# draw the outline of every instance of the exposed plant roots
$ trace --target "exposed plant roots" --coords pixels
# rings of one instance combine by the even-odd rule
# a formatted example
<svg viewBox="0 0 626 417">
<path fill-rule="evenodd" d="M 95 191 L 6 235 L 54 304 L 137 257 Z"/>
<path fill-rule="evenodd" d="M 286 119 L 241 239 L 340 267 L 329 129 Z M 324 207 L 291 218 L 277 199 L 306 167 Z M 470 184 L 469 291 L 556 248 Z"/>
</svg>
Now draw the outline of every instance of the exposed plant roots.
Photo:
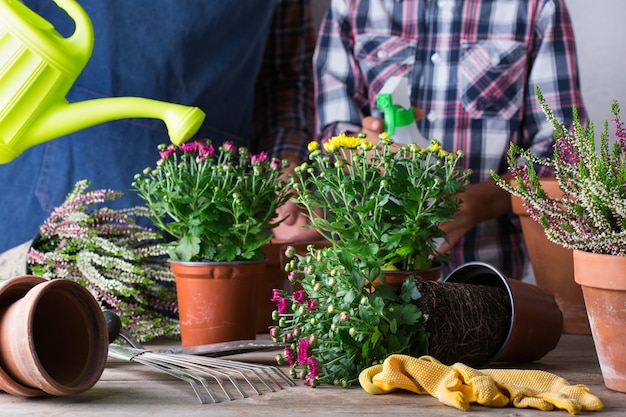
<svg viewBox="0 0 626 417">
<path fill-rule="evenodd" d="M 455 362 L 460 362 L 470 366 L 482 366 L 494 357 L 506 339 L 510 326 L 511 304 L 507 293 L 504 289 L 490 286 L 447 282 L 425 281 L 416 276 L 417 285 L 422 297 L 416 302 L 424 314 L 429 315 L 426 327 L 429 334 L 429 354 L 443 363 L 450 365 Z"/>
</svg>

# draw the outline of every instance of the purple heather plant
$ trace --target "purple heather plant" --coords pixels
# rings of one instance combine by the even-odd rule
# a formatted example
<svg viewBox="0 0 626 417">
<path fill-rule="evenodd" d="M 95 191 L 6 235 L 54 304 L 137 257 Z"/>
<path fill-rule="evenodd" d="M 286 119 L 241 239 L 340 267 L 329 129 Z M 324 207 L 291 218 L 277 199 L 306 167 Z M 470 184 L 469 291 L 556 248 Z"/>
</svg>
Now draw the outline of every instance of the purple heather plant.
<svg viewBox="0 0 626 417">
<path fill-rule="evenodd" d="M 137 174 L 132 185 L 150 210 L 150 217 L 156 226 L 173 237 L 175 241 L 168 244 L 171 259 L 182 261 L 234 261 L 263 259 L 262 246 L 272 239 L 272 228 L 278 225 L 276 210 L 291 198 L 286 182 L 280 179 L 283 167 L 288 166 L 288 162 L 268 157 L 267 153 L 252 154 L 244 147 L 238 148 L 230 142 L 226 142 L 216 150 L 209 140 L 197 140 L 180 145 L 159 145 L 160 157 L 155 168 L 146 168 L 141 174 Z"/>
<path fill-rule="evenodd" d="M 508 163 L 516 185 L 510 185 L 493 171 L 492 175 L 498 185 L 512 194 L 520 197 L 531 218 L 542 225 L 549 240 L 564 247 L 593 253 L 617 255 L 626 255 L 626 130 L 620 116 L 620 109 L 617 101 L 612 102 L 613 122 L 615 126 L 615 140 L 610 142 L 609 125 L 605 120 L 598 150 L 592 121 L 586 129 L 582 124 L 578 112 L 574 107 L 574 122 L 571 130 L 555 118 L 539 89 L 536 93 L 540 104 L 549 121 L 555 126 L 555 143 L 553 158 L 539 158 L 528 150 L 512 144 L 508 153 Z M 552 168 L 563 195 L 559 198 L 551 197 L 542 188 L 535 166 L 546 166 Z"/>
<path fill-rule="evenodd" d="M 179 327 L 174 278 L 165 259 L 165 250 L 156 242 L 161 236 L 149 228 L 138 225 L 135 218 L 148 216 L 148 210 L 144 207 L 115 210 L 105 206 L 93 207 L 120 197 L 122 192 L 101 189 L 89 190 L 90 181 L 83 180 L 76 183 L 64 202 L 56 208 L 42 225 L 27 258 L 31 273 L 49 279 L 69 279 L 77 282 L 87 288 L 104 309 L 112 310 L 118 314 L 126 330 L 142 342 L 160 336 L 176 336 L 180 333 Z"/>
</svg>

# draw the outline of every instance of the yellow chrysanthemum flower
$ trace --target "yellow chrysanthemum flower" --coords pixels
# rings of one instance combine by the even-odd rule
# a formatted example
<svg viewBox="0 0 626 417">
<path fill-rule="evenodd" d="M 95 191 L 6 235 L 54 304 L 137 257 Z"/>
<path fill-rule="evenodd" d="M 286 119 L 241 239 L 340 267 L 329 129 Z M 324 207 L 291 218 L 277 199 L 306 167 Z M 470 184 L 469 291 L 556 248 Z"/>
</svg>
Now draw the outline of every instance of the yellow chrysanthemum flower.
<svg viewBox="0 0 626 417">
<path fill-rule="evenodd" d="M 308 144 L 308 148 L 309 152 L 313 152 L 314 151 L 319 150 L 319 144 L 317 141 L 313 141 Z"/>
<path fill-rule="evenodd" d="M 365 143 L 369 143 L 370 148 L 372 144 L 362 139 L 355 137 L 348 136 L 344 133 L 336 136 L 331 137 L 328 141 L 324 143 L 324 147 L 327 152 L 334 152 L 341 148 L 351 149 L 355 149 L 362 145 L 367 146 Z"/>
</svg>

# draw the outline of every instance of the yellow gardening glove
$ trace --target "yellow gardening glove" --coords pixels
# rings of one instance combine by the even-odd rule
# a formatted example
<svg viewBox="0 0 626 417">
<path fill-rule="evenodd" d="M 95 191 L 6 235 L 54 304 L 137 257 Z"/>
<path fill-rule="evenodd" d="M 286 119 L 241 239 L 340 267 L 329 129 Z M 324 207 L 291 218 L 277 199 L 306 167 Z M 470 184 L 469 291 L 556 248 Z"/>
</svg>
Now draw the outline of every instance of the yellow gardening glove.
<svg viewBox="0 0 626 417">
<path fill-rule="evenodd" d="M 383 394 L 399 389 L 404 389 L 420 394 L 427 393 L 439 399 L 443 403 L 466 411 L 471 402 L 493 407 L 503 407 L 510 404 L 518 408 L 534 408 L 542 410 L 564 409 L 574 415 L 581 410 L 593 411 L 602 409 L 602 402 L 583 385 L 570 386 L 564 379 L 544 371 L 526 370 L 477 370 L 459 363 L 447 367 L 430 356 L 423 356 L 418 358 L 402 355 L 391 355 L 383 363 L 366 369 L 360 375 L 359 380 L 363 388 L 371 394 Z"/>
<path fill-rule="evenodd" d="M 586 385 L 571 385 L 564 379 L 548 372 L 537 370 L 486 369 L 479 371 L 491 377 L 502 391 L 506 392 L 513 405 L 518 408 L 534 408 L 542 410 L 565 409 L 571 414 L 576 414 L 579 410 L 592 411 L 602 410 L 603 405 L 600 399 L 591 393 Z M 458 363 L 452 366 L 457 368 Z"/>
<path fill-rule="evenodd" d="M 360 384 L 370 394 L 383 394 L 399 389 L 408 390 L 420 394 L 430 394 L 445 404 L 463 410 L 468 410 L 470 402 L 475 402 L 496 407 L 502 407 L 508 405 L 508 399 L 501 394 L 489 378 L 478 378 L 471 382 L 482 387 L 478 395 L 474 392 L 474 387 L 465 384 L 460 375 L 452 368 L 442 364 L 430 356 L 423 356 L 419 358 L 396 354 L 388 357 L 382 364 L 368 368 L 361 373 L 359 377 Z"/>
</svg>

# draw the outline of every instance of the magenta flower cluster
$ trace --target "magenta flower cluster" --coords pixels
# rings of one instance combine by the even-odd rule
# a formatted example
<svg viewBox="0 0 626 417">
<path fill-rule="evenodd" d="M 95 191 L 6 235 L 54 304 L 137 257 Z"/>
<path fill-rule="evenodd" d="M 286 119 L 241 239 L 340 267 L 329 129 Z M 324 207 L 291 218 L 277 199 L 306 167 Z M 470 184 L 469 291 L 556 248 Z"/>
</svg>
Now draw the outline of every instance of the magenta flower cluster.
<svg viewBox="0 0 626 417">
<path fill-rule="evenodd" d="M 291 367 L 298 365 L 304 368 L 304 383 L 313 386 L 316 384 L 316 379 L 319 374 L 319 366 L 317 361 L 311 354 L 310 344 L 309 339 L 299 339 L 296 353 L 292 347 L 285 347 L 284 352 L 285 358 Z M 317 308 L 317 301 L 308 298 L 304 290 L 297 290 L 292 293 L 291 299 L 296 309 L 301 305 L 305 306 L 306 310 L 313 311 Z M 290 307 L 288 298 L 283 295 L 283 291 L 278 289 L 273 289 L 273 294 L 271 301 L 275 302 L 277 306 L 276 314 L 282 315 L 287 313 Z M 297 326 L 292 332 L 285 334 L 287 341 L 297 340 L 299 333 Z M 271 326 L 270 333 L 275 339 L 278 334 L 278 328 Z"/>
</svg>

